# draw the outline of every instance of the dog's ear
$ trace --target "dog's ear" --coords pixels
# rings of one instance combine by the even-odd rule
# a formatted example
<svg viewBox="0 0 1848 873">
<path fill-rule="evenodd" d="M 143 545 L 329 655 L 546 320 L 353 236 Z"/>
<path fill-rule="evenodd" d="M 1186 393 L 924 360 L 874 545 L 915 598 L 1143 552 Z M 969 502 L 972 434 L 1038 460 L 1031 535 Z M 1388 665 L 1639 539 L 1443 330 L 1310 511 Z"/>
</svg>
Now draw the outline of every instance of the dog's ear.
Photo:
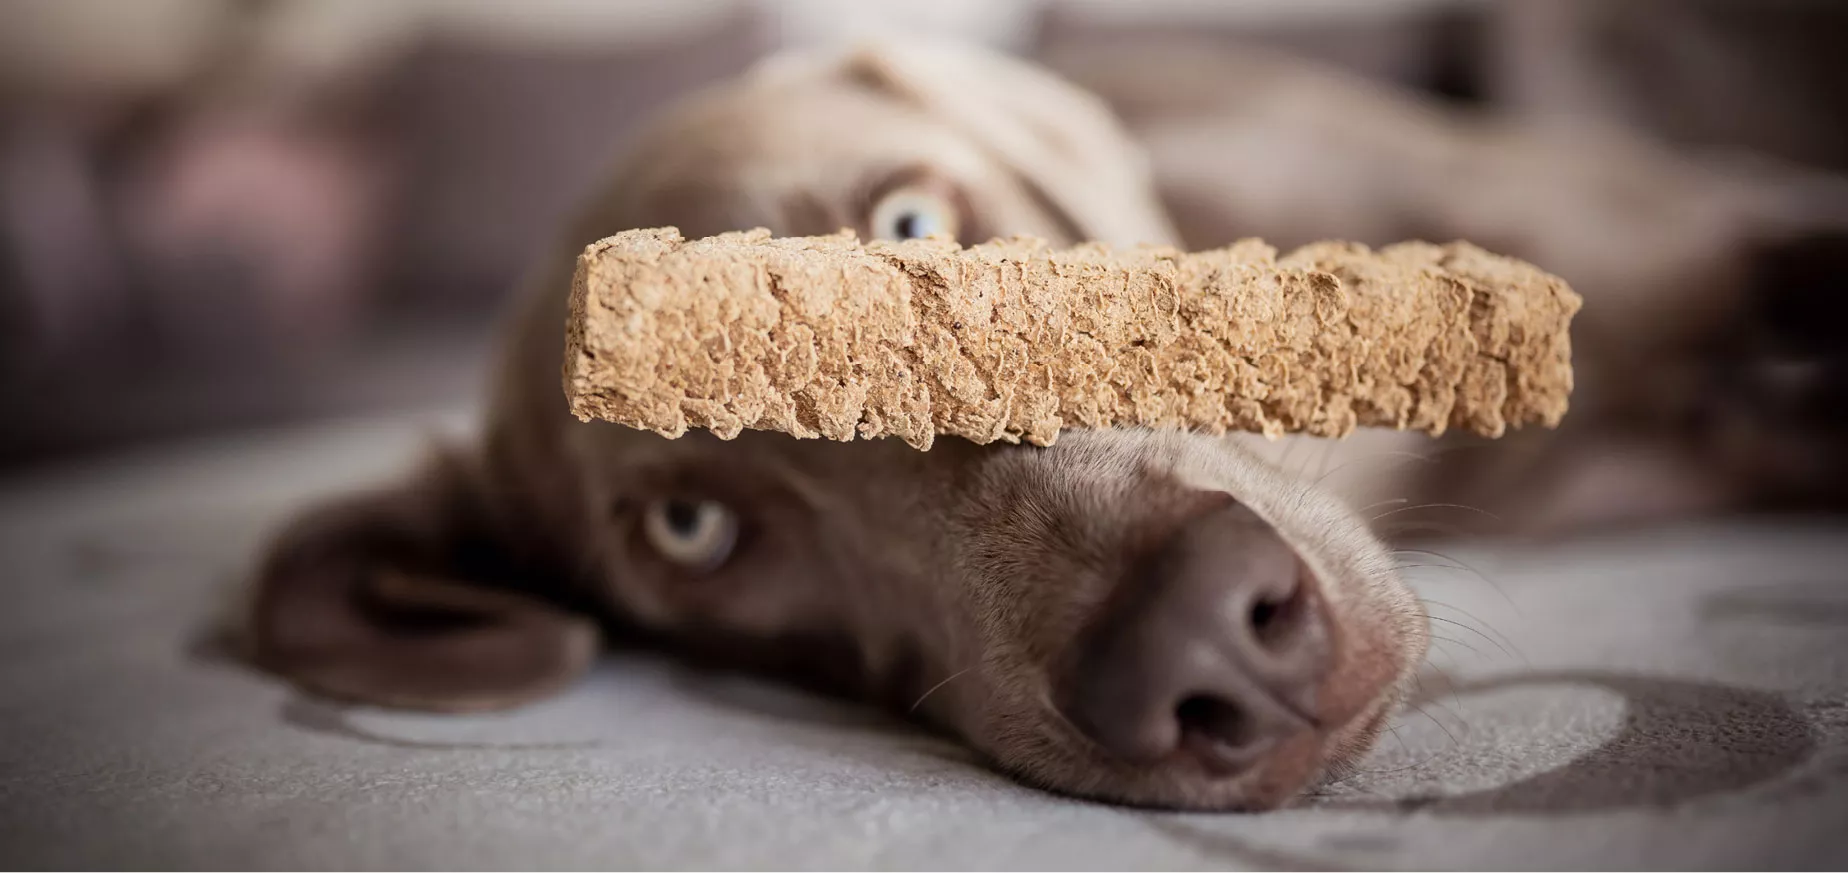
<svg viewBox="0 0 1848 873">
<path fill-rule="evenodd" d="M 435 711 L 476 711 L 508 708 L 554 692 L 588 668 L 599 646 L 597 624 L 522 591 L 505 561 L 497 559 L 454 465 L 437 465 L 405 485 L 324 506 L 297 520 L 274 542 L 258 572 L 243 643 L 255 664 L 317 694 L 361 703 Z"/>
<path fill-rule="evenodd" d="M 913 104 L 954 126 L 1004 164 L 1059 213 L 1079 241 L 1098 241 L 1120 246 L 1175 243 L 1175 233 L 1153 190 L 1147 157 L 1100 98 L 1026 62 L 972 48 L 946 45 L 873 45 L 856 50 L 843 61 L 842 74 Z"/>
</svg>

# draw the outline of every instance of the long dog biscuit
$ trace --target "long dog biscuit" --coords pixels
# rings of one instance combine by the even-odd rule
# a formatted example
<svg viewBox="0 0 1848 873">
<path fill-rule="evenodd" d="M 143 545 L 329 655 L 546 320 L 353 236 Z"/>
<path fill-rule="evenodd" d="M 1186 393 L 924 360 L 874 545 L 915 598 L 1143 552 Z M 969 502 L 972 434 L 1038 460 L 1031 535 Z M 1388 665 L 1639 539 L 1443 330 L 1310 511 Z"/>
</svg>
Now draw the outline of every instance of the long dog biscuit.
<svg viewBox="0 0 1848 873">
<path fill-rule="evenodd" d="M 1466 244 L 1404 243 L 1373 251 L 1355 244 L 1319 243 L 1282 256 L 1258 240 L 1191 254 L 1160 246 L 1114 250 L 1095 243 L 1061 250 L 1026 237 L 967 247 L 942 239 L 862 243 L 851 235 L 778 239 L 761 230 L 688 241 L 669 228 L 628 231 L 590 245 L 579 257 L 570 302 L 563 384 L 573 413 L 676 437 L 696 426 L 730 439 L 747 427 L 836 440 L 896 436 L 923 450 L 939 435 L 1050 445 L 1063 428 L 1137 427 L 1343 436 L 1359 425 L 1441 433 L 1453 427 L 1493 438 L 1522 423 L 1555 426 L 1564 415 L 1573 383 L 1568 328 L 1582 301 L 1560 278 Z"/>
</svg>

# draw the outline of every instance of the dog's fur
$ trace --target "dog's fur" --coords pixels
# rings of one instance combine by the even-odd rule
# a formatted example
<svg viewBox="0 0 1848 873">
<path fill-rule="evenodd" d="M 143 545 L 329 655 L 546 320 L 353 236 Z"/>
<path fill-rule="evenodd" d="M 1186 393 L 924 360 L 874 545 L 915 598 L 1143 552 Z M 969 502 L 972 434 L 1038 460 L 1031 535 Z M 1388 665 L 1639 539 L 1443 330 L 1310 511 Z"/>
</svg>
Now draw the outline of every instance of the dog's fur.
<svg viewBox="0 0 1848 873">
<path fill-rule="evenodd" d="M 600 640 L 650 642 L 716 663 L 768 671 L 883 703 L 961 736 L 1002 770 L 1049 789 L 1120 802 L 1209 809 L 1272 807 L 1365 754 L 1425 653 L 1425 616 L 1364 519 L 1321 484 L 1292 477 L 1236 439 L 1149 432 L 1068 433 L 1051 449 L 942 442 L 924 454 L 891 440 L 830 443 L 749 431 L 730 443 L 699 432 L 675 440 L 569 417 L 558 379 L 570 268 L 582 245 L 623 228 L 673 225 L 690 238 L 761 225 L 780 235 L 827 234 L 845 225 L 871 237 L 870 213 L 893 190 L 915 191 L 952 211 L 963 243 L 1028 232 L 1062 245 L 1092 239 L 1122 244 L 1176 241 L 1141 151 L 1099 101 L 1034 69 L 996 57 L 940 48 L 786 59 L 688 101 L 649 129 L 540 270 L 516 317 L 480 444 L 444 454 L 405 483 L 325 507 L 294 523 L 273 546 L 258 580 L 250 641 L 257 662 L 319 694 L 441 711 L 507 707 L 553 692 L 588 665 Z M 1181 766 L 1132 766 L 1104 752 L 1060 714 L 1078 640 L 1111 609 L 1132 565 L 1204 508 L 1229 499 L 1246 505 L 1299 553 L 1333 633 L 1334 664 L 1317 692 L 1313 723 L 1234 776 Z M 717 501 L 737 518 L 736 544 L 722 565 L 685 570 L 652 548 L 640 519 L 662 500 Z"/>
</svg>

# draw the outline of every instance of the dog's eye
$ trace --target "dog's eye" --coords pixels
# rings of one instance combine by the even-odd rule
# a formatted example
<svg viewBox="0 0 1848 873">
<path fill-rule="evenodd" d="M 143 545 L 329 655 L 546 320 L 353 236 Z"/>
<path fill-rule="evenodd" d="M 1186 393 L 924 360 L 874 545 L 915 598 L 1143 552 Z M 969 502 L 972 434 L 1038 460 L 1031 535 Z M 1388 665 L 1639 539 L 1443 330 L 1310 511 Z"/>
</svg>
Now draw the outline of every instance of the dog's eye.
<svg viewBox="0 0 1848 873">
<path fill-rule="evenodd" d="M 893 191 L 882 198 L 874 208 L 869 226 L 874 237 L 897 241 L 925 237 L 937 234 L 955 237 L 960 229 L 956 209 L 941 196 L 918 187 L 906 187 Z"/>
<path fill-rule="evenodd" d="M 727 506 L 715 501 L 672 498 L 652 501 L 644 510 L 642 522 L 643 530 L 652 547 L 668 560 L 691 570 L 707 572 L 717 569 L 728 559 L 737 541 L 738 523 L 736 515 Z"/>
</svg>

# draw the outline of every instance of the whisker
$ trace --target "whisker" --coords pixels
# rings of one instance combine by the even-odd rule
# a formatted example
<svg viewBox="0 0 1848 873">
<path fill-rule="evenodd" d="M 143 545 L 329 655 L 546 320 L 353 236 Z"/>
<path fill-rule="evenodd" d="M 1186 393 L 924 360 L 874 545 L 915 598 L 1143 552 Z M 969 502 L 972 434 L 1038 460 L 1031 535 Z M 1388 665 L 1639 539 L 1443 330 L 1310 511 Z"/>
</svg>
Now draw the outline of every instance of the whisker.
<svg viewBox="0 0 1848 873">
<path fill-rule="evenodd" d="M 1451 564 L 1429 563 L 1403 563 L 1396 565 L 1398 569 L 1406 570 L 1417 569 L 1438 569 L 1453 570 L 1460 569 Z"/>
<path fill-rule="evenodd" d="M 1403 463 L 1405 459 L 1428 463 L 1435 463 L 1431 457 L 1401 450 L 1382 450 L 1371 452 L 1344 462 L 1333 469 L 1322 473 L 1314 480 L 1313 484 L 1319 486 L 1329 477 L 1357 463 L 1376 460 L 1396 456 L 1402 459 L 1399 463 Z"/>
<path fill-rule="evenodd" d="M 1305 471 L 1290 472 L 1290 479 L 1296 491 L 1296 496 L 1291 511 L 1292 515 L 1300 511 L 1306 503 L 1318 490 L 1315 484 L 1308 483 L 1305 478 Z M 1306 460 L 1303 467 L 1307 467 Z"/>
<path fill-rule="evenodd" d="M 1291 440 L 1290 444 L 1284 449 L 1277 462 L 1277 467 L 1288 472 L 1289 470 L 1289 462 L 1296 452 L 1307 440 L 1303 438 L 1297 438 Z"/>
<path fill-rule="evenodd" d="M 1451 503 L 1425 503 L 1410 506 L 1406 506 L 1391 510 L 1372 517 L 1369 521 L 1375 521 L 1399 513 L 1423 509 L 1446 508 L 1459 509 L 1477 513 L 1499 522 L 1504 521 L 1501 517 L 1489 511 L 1463 504 Z"/>
<path fill-rule="evenodd" d="M 1334 457 L 1338 447 L 1336 442 L 1332 440 L 1327 440 L 1318 466 L 1318 476 L 1315 481 L 1319 486 L 1326 477 L 1325 471 Z M 1339 466 L 1346 466 L 1345 463 Z"/>
<path fill-rule="evenodd" d="M 1453 700 L 1460 703 L 1460 698 L 1457 693 L 1457 683 L 1451 672 L 1437 665 L 1427 664 L 1431 673 L 1435 674 L 1434 678 L 1440 681 L 1444 687 L 1449 689 Z M 1413 677 L 1414 687 L 1418 694 L 1418 698 L 1421 702 L 1426 700 L 1425 693 L 1426 677 L 1425 672 L 1421 671 Z"/>
<path fill-rule="evenodd" d="M 1474 621 L 1481 626 L 1482 631 L 1494 633 L 1499 639 L 1515 652 L 1516 656 L 1526 660 L 1519 652 L 1519 646 L 1505 633 L 1495 628 L 1486 621 L 1462 608 L 1446 603 L 1426 599 L 1422 601 L 1427 607 L 1427 617 L 1429 617 L 1429 607 L 1439 607 L 1459 613 L 1465 618 Z"/>
<path fill-rule="evenodd" d="M 1487 658 L 1486 653 L 1475 647 L 1456 639 L 1445 637 L 1432 633 L 1430 637 L 1433 643 L 1445 643 L 1462 647 L 1482 658 Z"/>
<path fill-rule="evenodd" d="M 1441 749 L 1421 760 L 1399 767 L 1360 771 L 1356 773 L 1354 779 L 1363 776 L 1375 776 L 1390 775 L 1425 768 L 1436 761 L 1446 753 Z M 1377 796 L 1380 796 L 1381 792 L 1369 790 Z"/>
<path fill-rule="evenodd" d="M 1351 785 L 1355 780 L 1368 776 L 1388 774 L 1398 772 L 1411 766 L 1420 766 L 1429 763 L 1429 759 L 1400 767 L 1371 770 L 1357 768 L 1340 779 L 1330 783 L 1326 787 L 1351 787 L 1376 797 L 1384 797 L 1381 791 L 1364 785 Z M 1394 725 L 1388 724 L 1383 727 L 1396 738 L 1405 757 L 1410 758 L 1414 754 Z"/>
<path fill-rule="evenodd" d="M 1456 710 L 1437 701 L 1428 701 L 1420 706 L 1433 706 L 1438 708 L 1460 725 L 1465 725 L 1466 723 L 1461 714 Z"/>
<path fill-rule="evenodd" d="M 1459 746 L 1460 742 L 1454 733 L 1447 728 L 1441 721 L 1432 716 L 1421 705 L 1413 710 L 1428 719 L 1442 731 L 1451 742 L 1451 748 Z"/>
<path fill-rule="evenodd" d="M 1377 527 L 1376 532 L 1380 537 L 1388 539 L 1397 539 L 1405 535 L 1435 534 L 1440 536 L 1456 538 L 1471 535 L 1472 532 L 1455 523 L 1426 520 L 1408 520 Z"/>
<path fill-rule="evenodd" d="M 1384 506 L 1391 505 L 1405 504 L 1409 502 L 1409 498 L 1402 498 L 1404 497 L 1380 501 L 1357 509 L 1357 514 L 1365 514 L 1373 510 Z"/>
<path fill-rule="evenodd" d="M 1450 745 L 1436 751 L 1422 759 L 1397 767 L 1374 769 L 1358 769 L 1330 786 L 1352 787 L 1377 796 L 1384 796 L 1382 792 L 1364 785 L 1350 785 L 1356 780 L 1366 777 L 1383 776 L 1416 771 L 1429 766 L 1459 745 L 1460 741 L 1451 729 L 1424 708 L 1430 705 L 1442 706 L 1434 701 L 1424 701 L 1406 708 L 1426 717 L 1443 732 L 1450 741 Z M 1387 724 L 1384 729 L 1393 734 L 1407 755 L 1412 754 L 1409 746 L 1394 724 Z M 1424 675 L 1421 673 L 1413 677 L 1415 697 L 1422 700 L 1426 684 Z M 1427 662 L 1427 667 L 1449 684 L 1449 672 Z M 1455 720 L 1460 728 L 1468 724 L 1454 710 L 1444 709 Z M 1451 694 L 1456 699 L 1453 686 Z"/>
<path fill-rule="evenodd" d="M 1402 571 L 1428 569 L 1452 570 L 1459 569 L 1450 565 L 1421 563 L 1398 564 L 1397 569 Z M 1482 619 L 1459 608 L 1420 596 L 1419 602 L 1428 606 L 1435 605 L 1444 607 L 1460 613 L 1467 617 L 1487 625 Z M 1508 639 L 1504 636 L 1504 642 Z"/>
<path fill-rule="evenodd" d="M 1387 723 L 1386 730 L 1392 734 L 1401 747 L 1402 752 L 1409 758 L 1412 754 L 1410 749 L 1403 739 L 1402 735 L 1396 730 L 1396 726 Z"/>
<path fill-rule="evenodd" d="M 1454 736 L 1439 723 L 1439 727 L 1451 740 L 1451 746 L 1435 751 L 1422 759 L 1397 767 L 1357 771 L 1350 779 L 1366 776 L 1382 776 L 1415 771 L 1428 767 L 1453 749 L 1459 743 Z M 1380 792 L 1365 788 L 1378 797 Z M 1393 726 L 1388 724 L 1387 728 L 1397 734 Z M 1407 754 L 1411 754 L 1408 746 L 1406 747 Z M 1400 744 L 1405 747 L 1402 739 Z"/>
<path fill-rule="evenodd" d="M 926 698 L 953 680 L 975 669 L 974 666 L 955 672 L 934 685 L 921 695 L 908 709 L 907 713 L 914 713 Z"/>
<path fill-rule="evenodd" d="M 1518 657 L 1492 637 L 1480 630 L 1460 622 L 1436 616 L 1426 615 L 1430 621 L 1438 621 L 1464 629 L 1476 634 L 1492 644 L 1506 657 Z"/>
<path fill-rule="evenodd" d="M 1420 708 L 1428 706 L 1436 706 L 1444 710 L 1460 724 L 1464 723 L 1463 717 L 1453 708 L 1444 706 L 1439 700 L 1427 697 L 1424 692 L 1424 678 L 1421 674 L 1413 679 L 1418 693 L 1418 701 L 1414 707 Z M 1429 665 L 1432 670 L 1438 673 L 1450 691 L 1452 701 L 1460 705 L 1460 698 L 1457 694 L 1455 684 L 1451 679 L 1449 673 L 1436 665 Z"/>
<path fill-rule="evenodd" d="M 1394 548 L 1393 553 L 1418 554 L 1449 562 L 1449 565 L 1436 565 L 1468 572 L 1500 595 L 1518 615 L 1523 615 L 1517 603 L 1498 585 L 1476 567 L 1453 557 L 1433 550 L 1412 548 Z"/>
</svg>

